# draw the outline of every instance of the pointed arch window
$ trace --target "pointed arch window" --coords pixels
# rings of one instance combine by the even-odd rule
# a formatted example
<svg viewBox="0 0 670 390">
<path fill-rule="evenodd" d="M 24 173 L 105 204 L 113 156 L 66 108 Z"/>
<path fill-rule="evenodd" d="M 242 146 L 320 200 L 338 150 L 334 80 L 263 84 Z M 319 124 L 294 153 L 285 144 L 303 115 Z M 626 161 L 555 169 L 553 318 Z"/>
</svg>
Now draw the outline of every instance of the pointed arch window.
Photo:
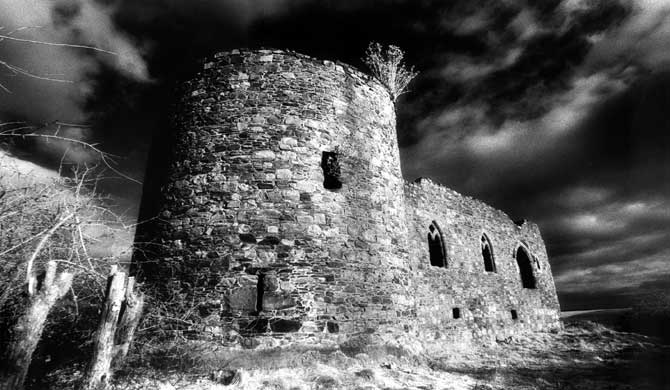
<svg viewBox="0 0 670 390">
<path fill-rule="evenodd" d="M 436 222 L 432 220 L 432 222 L 429 226 L 428 239 L 430 262 L 431 266 L 442 267 L 446 267 L 446 249 L 443 240 L 442 234 L 440 229 Z"/>
<path fill-rule="evenodd" d="M 524 246 L 518 246 L 516 253 L 516 259 L 520 274 L 522 285 L 523 288 L 536 289 L 537 285 L 535 276 L 533 272 L 532 262 L 531 259 L 532 257 Z"/>
<path fill-rule="evenodd" d="M 482 255 L 484 262 L 485 272 L 497 272 L 494 257 L 493 249 L 490 240 L 484 233 L 481 237 L 481 247 Z"/>
</svg>

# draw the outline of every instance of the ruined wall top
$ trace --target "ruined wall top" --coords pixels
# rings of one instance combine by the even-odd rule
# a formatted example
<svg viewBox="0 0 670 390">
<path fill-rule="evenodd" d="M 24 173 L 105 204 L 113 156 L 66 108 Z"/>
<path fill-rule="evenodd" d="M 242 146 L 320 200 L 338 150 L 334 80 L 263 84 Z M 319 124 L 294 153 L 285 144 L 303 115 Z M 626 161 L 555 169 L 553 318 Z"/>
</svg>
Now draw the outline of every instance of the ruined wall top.
<svg viewBox="0 0 670 390">
<path fill-rule="evenodd" d="M 376 78 L 354 66 L 340 61 L 325 60 L 314 57 L 290 50 L 284 50 L 264 48 L 258 49 L 241 48 L 228 51 L 217 52 L 212 56 L 201 60 L 204 69 L 208 69 L 215 66 L 215 61 L 222 61 L 229 64 L 235 64 L 249 62 L 262 62 L 271 63 L 274 59 L 274 55 L 278 55 L 294 57 L 298 60 L 316 65 L 321 65 L 327 67 L 332 67 L 336 72 L 345 73 L 376 88 L 382 89 L 391 101 L 391 97 L 387 90 Z"/>
<path fill-rule="evenodd" d="M 434 196 L 454 202 L 467 203 L 470 208 L 474 208 L 495 215 L 498 220 L 509 222 L 513 222 L 519 229 L 540 233 L 539 226 L 535 223 L 525 219 L 513 220 L 507 213 L 492 206 L 481 200 L 458 192 L 435 181 L 428 177 L 420 177 L 412 181 L 405 181 L 405 192 L 410 200 L 414 197 L 419 195 L 428 196 Z"/>
</svg>

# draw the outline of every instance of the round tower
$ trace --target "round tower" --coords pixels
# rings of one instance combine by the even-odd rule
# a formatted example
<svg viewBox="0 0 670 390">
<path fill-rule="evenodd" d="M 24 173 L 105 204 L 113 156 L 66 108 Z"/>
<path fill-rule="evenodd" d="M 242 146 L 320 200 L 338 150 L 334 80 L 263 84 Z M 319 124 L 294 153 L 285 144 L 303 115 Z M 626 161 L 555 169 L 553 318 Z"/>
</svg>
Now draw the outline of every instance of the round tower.
<svg viewBox="0 0 670 390">
<path fill-rule="evenodd" d="M 401 287 L 404 283 L 406 227 L 403 182 L 400 166 L 393 103 L 383 85 L 351 67 L 288 52 L 272 50 L 235 51 L 216 54 L 193 79 L 185 83 L 175 120 L 176 138 L 173 155 L 164 168 L 169 170 L 156 232 L 164 247 L 151 266 L 144 267 L 147 280 L 164 284 L 170 293 L 197 306 L 195 312 L 205 325 L 215 329 L 233 329 L 243 332 L 270 332 L 278 334 L 290 332 L 347 332 L 397 322 L 402 315 Z"/>
</svg>

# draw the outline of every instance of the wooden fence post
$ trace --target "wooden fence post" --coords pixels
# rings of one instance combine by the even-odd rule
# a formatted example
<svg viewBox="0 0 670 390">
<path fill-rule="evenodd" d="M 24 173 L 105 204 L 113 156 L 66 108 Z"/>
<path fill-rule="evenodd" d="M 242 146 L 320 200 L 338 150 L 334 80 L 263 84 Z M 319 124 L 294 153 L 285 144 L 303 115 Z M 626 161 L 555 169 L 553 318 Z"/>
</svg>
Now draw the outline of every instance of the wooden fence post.
<svg viewBox="0 0 670 390">
<path fill-rule="evenodd" d="M 84 383 L 84 389 L 89 390 L 93 390 L 107 387 L 111 374 L 111 365 L 114 349 L 114 338 L 120 312 L 125 291 L 125 273 L 118 270 L 115 264 L 110 271 L 110 275 L 108 279 L 105 304 L 101 316 L 99 327 L 95 336 L 93 356 Z"/>
<path fill-rule="evenodd" d="M 124 305 L 118 327 L 115 340 L 115 350 L 112 364 L 115 368 L 120 365 L 127 355 L 134 336 L 135 331 L 140 320 L 144 304 L 144 295 L 139 291 L 135 289 L 135 277 L 129 277 L 125 293 Z"/>
<path fill-rule="evenodd" d="M 94 390 L 106 388 L 113 374 L 113 368 L 121 364 L 128 352 L 137 326 L 140 319 L 144 303 L 144 295 L 136 289 L 135 278 L 129 277 L 126 284 L 126 275 L 113 266 L 109 276 L 105 303 L 99 327 L 95 337 L 93 356 L 85 380 L 83 390 Z"/>
</svg>

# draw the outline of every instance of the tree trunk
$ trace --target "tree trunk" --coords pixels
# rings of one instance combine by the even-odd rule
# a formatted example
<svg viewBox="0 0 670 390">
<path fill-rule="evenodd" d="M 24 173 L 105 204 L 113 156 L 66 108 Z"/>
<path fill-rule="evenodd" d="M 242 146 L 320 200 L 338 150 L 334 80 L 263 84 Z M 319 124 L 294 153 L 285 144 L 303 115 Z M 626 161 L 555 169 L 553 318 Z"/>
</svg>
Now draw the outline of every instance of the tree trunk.
<svg viewBox="0 0 670 390">
<path fill-rule="evenodd" d="M 39 290 L 31 295 L 24 313 L 18 320 L 13 330 L 13 336 L 5 357 L 7 365 L 0 371 L 0 390 L 11 390 L 22 389 L 31 361 L 34 352 L 41 337 L 48 314 L 57 301 L 68 292 L 72 284 L 73 275 L 65 271 L 56 277 L 57 263 L 51 260 L 47 264 L 46 274 Z M 37 286 L 37 280 L 33 274 L 28 285 Z"/>
<path fill-rule="evenodd" d="M 93 355 L 84 384 L 84 389 L 89 390 L 101 389 L 106 387 L 111 377 L 111 365 L 114 353 L 114 339 L 125 290 L 125 273 L 118 271 L 116 266 L 112 266 L 108 280 L 105 305 L 101 316 L 101 320 L 95 338 Z"/>
<path fill-rule="evenodd" d="M 116 335 L 115 344 L 115 350 L 113 362 L 113 366 L 118 367 L 127 356 L 133 337 L 141 316 L 144 304 L 144 295 L 135 289 L 135 277 L 129 277 L 127 287 L 126 287 L 124 304 Z"/>
</svg>

